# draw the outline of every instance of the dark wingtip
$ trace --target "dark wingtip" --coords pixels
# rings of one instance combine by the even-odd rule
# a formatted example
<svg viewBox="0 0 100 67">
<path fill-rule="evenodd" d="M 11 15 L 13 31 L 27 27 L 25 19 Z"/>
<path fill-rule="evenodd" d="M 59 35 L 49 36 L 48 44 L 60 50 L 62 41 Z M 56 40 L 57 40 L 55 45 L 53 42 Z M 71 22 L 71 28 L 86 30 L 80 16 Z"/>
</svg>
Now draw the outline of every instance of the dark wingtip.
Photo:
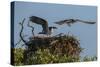
<svg viewBox="0 0 100 67">
<path fill-rule="evenodd" d="M 34 17 L 37 17 L 35 16 L 29 16 L 30 19 Z"/>
<path fill-rule="evenodd" d="M 97 22 L 87 22 L 90 24 L 95 24 Z"/>
<path fill-rule="evenodd" d="M 95 24 L 97 22 L 91 22 L 91 24 Z"/>
</svg>

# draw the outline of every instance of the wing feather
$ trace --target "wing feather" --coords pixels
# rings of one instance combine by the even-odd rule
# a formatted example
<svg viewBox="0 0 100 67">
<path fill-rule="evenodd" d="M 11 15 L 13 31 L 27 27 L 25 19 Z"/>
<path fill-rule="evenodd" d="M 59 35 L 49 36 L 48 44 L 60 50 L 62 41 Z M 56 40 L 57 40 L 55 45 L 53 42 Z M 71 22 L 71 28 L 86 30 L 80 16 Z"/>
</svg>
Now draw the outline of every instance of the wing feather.
<svg viewBox="0 0 100 67">
<path fill-rule="evenodd" d="M 30 18 L 30 22 L 31 21 L 34 23 L 41 25 L 43 29 L 43 31 L 42 29 L 43 33 L 48 33 L 49 29 L 48 26 L 48 22 L 44 19 L 36 16 L 32 16 L 28 18 Z"/>
<path fill-rule="evenodd" d="M 85 21 L 77 19 L 79 20 L 76 21 L 88 24 L 95 24 L 97 22 Z"/>
<path fill-rule="evenodd" d="M 57 22 L 53 22 L 60 25 L 67 23 L 65 24 L 70 23 L 71 23 L 70 19 L 66 19 L 68 20 L 62 20 Z"/>
</svg>

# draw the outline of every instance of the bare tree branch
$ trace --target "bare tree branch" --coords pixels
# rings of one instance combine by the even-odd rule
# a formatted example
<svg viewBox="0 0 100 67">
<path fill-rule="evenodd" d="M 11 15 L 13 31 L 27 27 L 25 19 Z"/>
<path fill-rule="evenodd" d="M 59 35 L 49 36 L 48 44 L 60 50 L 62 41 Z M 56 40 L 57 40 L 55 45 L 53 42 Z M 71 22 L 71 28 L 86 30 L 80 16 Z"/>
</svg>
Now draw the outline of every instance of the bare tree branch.
<svg viewBox="0 0 100 67">
<path fill-rule="evenodd" d="M 19 40 L 14 46 L 16 47 L 22 40 L 23 39 L 19 39 Z M 27 36 L 28 35 L 23 35 L 23 38 Z"/>
<path fill-rule="evenodd" d="M 15 45 L 15 47 L 23 40 L 20 39 Z"/>
<path fill-rule="evenodd" d="M 20 37 L 22 41 L 23 41 L 25 45 L 29 45 L 28 44 L 26 40 L 25 41 L 22 35 L 23 30 L 24 28 L 23 23 L 24 25 L 25 17 L 22 22 L 21 24 L 21 22 L 19 23 L 21 26 Z"/>
<path fill-rule="evenodd" d="M 31 28 L 32 30 L 32 34 L 34 37 L 34 27 L 33 27 L 29 24 L 29 20 L 27 26 Z"/>
</svg>

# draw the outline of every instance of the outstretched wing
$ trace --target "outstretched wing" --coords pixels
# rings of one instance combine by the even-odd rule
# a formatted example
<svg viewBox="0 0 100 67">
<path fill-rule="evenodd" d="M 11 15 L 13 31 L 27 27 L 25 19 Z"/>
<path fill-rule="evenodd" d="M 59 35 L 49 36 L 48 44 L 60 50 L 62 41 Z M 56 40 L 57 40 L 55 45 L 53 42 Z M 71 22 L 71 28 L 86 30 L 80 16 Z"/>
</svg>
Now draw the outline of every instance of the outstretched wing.
<svg viewBox="0 0 100 67">
<path fill-rule="evenodd" d="M 41 25 L 43 29 L 42 31 L 46 33 L 47 31 L 48 33 L 48 22 L 46 20 L 36 16 L 33 16 L 29 17 L 30 21 L 33 21 L 31 22 Z"/>
<path fill-rule="evenodd" d="M 29 17 L 29 20 L 34 23 L 42 25 L 43 24 L 47 24 L 47 21 L 44 19 L 36 16 L 33 16 Z"/>
<path fill-rule="evenodd" d="M 65 22 L 68 26 L 72 26 L 70 25 L 77 22 L 80 22 L 90 24 L 95 24 L 96 22 L 85 21 L 78 19 L 69 19 L 60 21 L 56 22 L 53 22 L 59 25 L 65 24 Z"/>
<path fill-rule="evenodd" d="M 80 22 L 88 24 L 95 24 L 96 22 L 85 21 L 77 19 L 78 22 Z"/>
<path fill-rule="evenodd" d="M 67 19 L 65 20 L 60 21 L 56 22 L 53 22 L 59 25 L 67 24 L 70 28 L 71 24 L 75 23 L 77 20 L 73 19 Z"/>
<path fill-rule="evenodd" d="M 66 22 L 66 24 L 71 22 L 69 18 L 69 21 L 68 19 L 66 20 L 62 20 L 57 22 L 53 22 L 59 25 L 65 24 Z"/>
<path fill-rule="evenodd" d="M 59 25 L 65 24 L 64 23 L 64 21 L 59 21 L 57 22 L 53 22 Z"/>
</svg>

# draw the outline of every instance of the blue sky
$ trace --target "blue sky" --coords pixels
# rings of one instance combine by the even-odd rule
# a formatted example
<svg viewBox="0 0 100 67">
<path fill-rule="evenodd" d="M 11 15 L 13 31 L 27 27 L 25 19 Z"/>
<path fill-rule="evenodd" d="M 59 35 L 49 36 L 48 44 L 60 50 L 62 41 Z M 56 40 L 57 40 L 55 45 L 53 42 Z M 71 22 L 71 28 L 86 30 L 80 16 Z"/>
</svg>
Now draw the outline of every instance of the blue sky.
<svg viewBox="0 0 100 67">
<path fill-rule="evenodd" d="M 74 35 L 75 36 L 80 40 L 80 44 L 82 48 L 85 48 L 83 52 L 82 51 L 82 56 L 86 56 L 86 55 L 90 56 L 97 55 L 97 23 L 93 25 L 86 24 L 82 23 L 78 23 L 74 24 L 70 27 L 69 28 L 66 24 L 61 26 L 57 25 L 52 22 L 54 22 L 65 19 L 73 18 L 76 19 L 89 20 L 93 21 L 97 21 L 97 7 L 95 6 L 87 6 L 73 5 L 69 5 L 65 4 L 67 5 L 59 4 L 47 4 L 39 3 L 35 3 L 27 2 L 29 3 L 23 2 L 15 2 L 15 9 L 14 26 L 14 43 L 15 43 L 21 38 L 19 37 L 20 25 L 18 23 L 22 21 L 24 17 L 25 19 L 26 17 L 25 24 L 24 34 L 30 36 L 25 38 L 27 39 L 33 35 L 31 35 L 31 31 L 30 29 L 26 27 L 30 16 L 36 16 L 46 19 L 48 22 L 49 26 L 56 26 L 59 28 L 51 35 L 55 35 L 59 33 L 66 33 L 70 32 L 69 33 Z M 37 33 L 42 31 L 42 27 L 41 26 L 36 24 L 32 24 L 35 28 L 35 35 L 39 35 Z"/>
</svg>

